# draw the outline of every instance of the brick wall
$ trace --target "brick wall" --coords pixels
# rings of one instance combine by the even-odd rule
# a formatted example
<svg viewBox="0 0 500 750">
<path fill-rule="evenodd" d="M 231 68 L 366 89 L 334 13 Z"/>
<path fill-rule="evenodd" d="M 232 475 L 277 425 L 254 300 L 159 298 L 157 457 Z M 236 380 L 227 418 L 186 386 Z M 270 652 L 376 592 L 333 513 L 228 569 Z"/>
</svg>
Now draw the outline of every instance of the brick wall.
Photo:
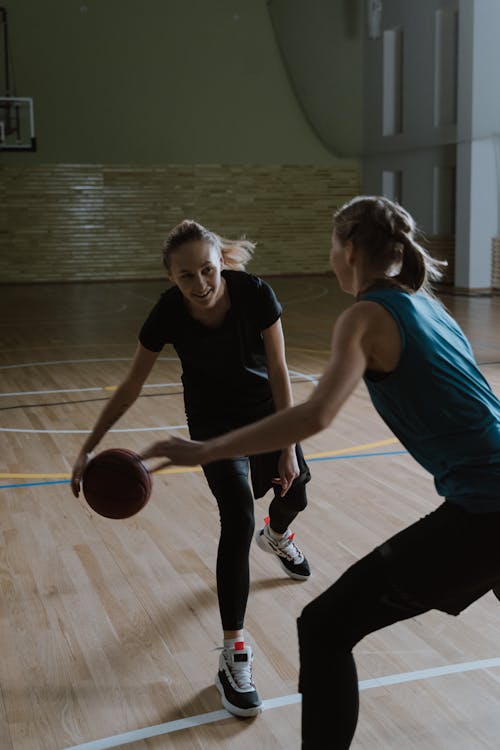
<svg viewBox="0 0 500 750">
<path fill-rule="evenodd" d="M 228 237 L 245 235 L 257 244 L 257 251 L 249 269 L 264 275 L 321 273 L 327 270 L 332 214 L 335 208 L 359 192 L 360 177 L 357 163 L 342 163 L 337 166 L 243 166 L 205 165 L 192 166 L 12 165 L 0 167 L 0 282 L 73 281 L 110 279 L 157 278 L 162 272 L 160 247 L 165 234 L 183 218 L 194 218 L 215 231 Z"/>
</svg>

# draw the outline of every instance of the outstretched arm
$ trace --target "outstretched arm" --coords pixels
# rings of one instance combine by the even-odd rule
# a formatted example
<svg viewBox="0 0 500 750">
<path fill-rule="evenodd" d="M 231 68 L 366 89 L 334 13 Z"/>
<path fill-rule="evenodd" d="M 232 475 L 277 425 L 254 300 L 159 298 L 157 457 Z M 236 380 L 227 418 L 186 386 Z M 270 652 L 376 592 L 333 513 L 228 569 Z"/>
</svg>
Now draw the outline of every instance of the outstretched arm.
<svg viewBox="0 0 500 750">
<path fill-rule="evenodd" d="M 166 456 L 171 463 L 182 465 L 204 464 L 236 455 L 265 453 L 283 448 L 293 442 L 298 442 L 320 431 L 328 426 L 361 379 L 373 350 L 374 334 L 370 316 L 364 305 L 354 305 L 340 316 L 333 330 L 331 355 L 324 373 L 316 389 L 308 400 L 294 407 L 284 409 L 275 414 L 260 421 L 205 442 L 194 442 L 176 438 L 154 444 L 142 454 L 144 458 Z"/>
<path fill-rule="evenodd" d="M 138 344 L 128 373 L 104 407 L 91 433 L 86 439 L 74 464 L 71 485 L 73 494 L 78 497 L 82 475 L 91 453 L 107 432 L 130 407 L 136 400 L 158 356 L 158 352 L 153 352 Z"/>
</svg>

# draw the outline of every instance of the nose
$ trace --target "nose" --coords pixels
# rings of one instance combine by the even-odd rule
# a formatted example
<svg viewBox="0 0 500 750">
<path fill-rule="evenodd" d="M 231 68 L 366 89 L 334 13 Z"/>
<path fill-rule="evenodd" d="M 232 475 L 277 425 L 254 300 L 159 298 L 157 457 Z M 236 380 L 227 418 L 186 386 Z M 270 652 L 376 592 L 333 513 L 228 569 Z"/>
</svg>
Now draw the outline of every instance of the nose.
<svg viewBox="0 0 500 750">
<path fill-rule="evenodd" d="M 205 281 L 202 275 L 197 275 L 194 280 L 192 289 L 194 293 L 198 293 L 196 294 L 202 293 L 206 290 L 206 286 Z"/>
</svg>

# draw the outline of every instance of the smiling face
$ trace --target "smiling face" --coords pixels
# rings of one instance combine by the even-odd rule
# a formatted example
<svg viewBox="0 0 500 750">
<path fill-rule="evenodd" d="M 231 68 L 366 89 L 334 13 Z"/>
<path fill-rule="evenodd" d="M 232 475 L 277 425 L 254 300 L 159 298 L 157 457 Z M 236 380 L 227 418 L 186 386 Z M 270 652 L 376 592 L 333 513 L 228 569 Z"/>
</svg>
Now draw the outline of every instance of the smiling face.
<svg viewBox="0 0 500 750">
<path fill-rule="evenodd" d="M 207 240 L 195 240 L 181 244 L 171 255 L 168 272 L 170 278 L 178 287 L 191 308 L 198 311 L 208 310 L 214 307 L 224 294 L 225 283 L 221 275 L 223 260 L 219 249 Z"/>
</svg>

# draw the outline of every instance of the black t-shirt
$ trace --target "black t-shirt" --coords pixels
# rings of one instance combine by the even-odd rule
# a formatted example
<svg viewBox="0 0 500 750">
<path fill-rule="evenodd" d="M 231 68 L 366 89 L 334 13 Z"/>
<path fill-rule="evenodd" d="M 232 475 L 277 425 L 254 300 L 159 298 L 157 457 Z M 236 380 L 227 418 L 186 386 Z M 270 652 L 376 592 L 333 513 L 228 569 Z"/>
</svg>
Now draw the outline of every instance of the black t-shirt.
<svg viewBox="0 0 500 750">
<path fill-rule="evenodd" d="M 222 274 L 226 282 L 231 304 L 229 311 L 221 324 L 214 328 L 203 325 L 189 314 L 180 290 L 175 286 L 163 293 L 138 334 L 140 343 L 149 350 L 159 352 L 167 342 L 173 345 L 181 361 L 185 408 L 190 425 L 217 418 L 219 422 L 226 417 L 242 422 L 253 421 L 272 410 L 272 395 L 269 382 L 262 332 L 280 318 L 282 308 L 271 287 L 261 279 L 245 272 L 224 270 Z"/>
</svg>

